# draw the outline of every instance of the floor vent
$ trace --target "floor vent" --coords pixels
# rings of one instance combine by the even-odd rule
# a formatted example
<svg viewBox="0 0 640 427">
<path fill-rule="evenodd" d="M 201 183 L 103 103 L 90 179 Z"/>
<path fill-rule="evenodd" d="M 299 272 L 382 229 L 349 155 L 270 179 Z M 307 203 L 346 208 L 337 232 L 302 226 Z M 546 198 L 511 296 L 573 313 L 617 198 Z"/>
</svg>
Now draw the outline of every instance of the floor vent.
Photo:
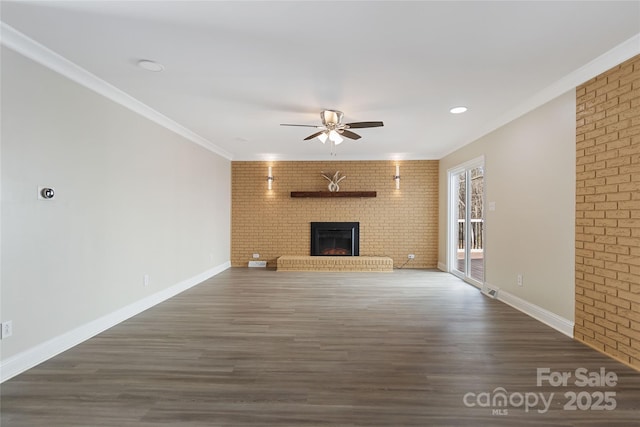
<svg viewBox="0 0 640 427">
<path fill-rule="evenodd" d="M 482 293 L 491 298 L 496 299 L 498 296 L 498 291 L 500 291 L 496 288 L 493 288 L 485 284 L 484 284 L 482 288 Z"/>
<path fill-rule="evenodd" d="M 267 265 L 267 261 L 249 261 L 248 266 L 249 267 L 266 267 Z"/>
</svg>

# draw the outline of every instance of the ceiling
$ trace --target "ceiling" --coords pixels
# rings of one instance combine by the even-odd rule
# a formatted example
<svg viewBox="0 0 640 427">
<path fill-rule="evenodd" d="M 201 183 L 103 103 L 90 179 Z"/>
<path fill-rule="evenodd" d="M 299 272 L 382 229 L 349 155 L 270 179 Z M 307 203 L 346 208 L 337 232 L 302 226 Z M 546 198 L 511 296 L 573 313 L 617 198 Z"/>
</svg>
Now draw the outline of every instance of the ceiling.
<svg viewBox="0 0 640 427">
<path fill-rule="evenodd" d="M 123 1 L 21 2 L 1 1 L 1 21 L 128 94 L 204 140 L 232 160 L 438 159 L 595 75 L 575 81 L 589 63 L 632 39 L 633 46 L 640 54 L 640 1 L 501 2 L 299 1 L 172 1 Z M 384 128 L 359 129 L 360 142 L 348 140 L 337 147 L 337 157 L 330 157 L 330 148 L 316 140 L 302 141 L 314 128 L 280 127 L 280 123 L 319 124 L 321 109 L 343 110 L 346 122 L 384 120 Z M 139 59 L 151 59 L 164 65 L 164 72 L 153 73 L 137 67 Z M 465 114 L 451 115 L 448 108 L 461 104 L 470 108 Z"/>
</svg>

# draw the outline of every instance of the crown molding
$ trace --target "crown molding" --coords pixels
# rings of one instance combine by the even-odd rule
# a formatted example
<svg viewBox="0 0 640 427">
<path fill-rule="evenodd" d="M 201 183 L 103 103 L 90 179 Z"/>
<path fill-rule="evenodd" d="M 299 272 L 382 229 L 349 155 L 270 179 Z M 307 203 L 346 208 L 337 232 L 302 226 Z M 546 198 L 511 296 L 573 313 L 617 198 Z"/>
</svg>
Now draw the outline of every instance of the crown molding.
<svg viewBox="0 0 640 427">
<path fill-rule="evenodd" d="M 192 131 L 160 113 L 130 95 L 98 77 L 43 45 L 23 34 L 0 20 L 1 37 L 0 43 L 10 49 L 91 90 L 164 127 L 169 130 L 206 149 L 227 159 L 232 160 L 232 154 Z"/>
<path fill-rule="evenodd" d="M 479 132 L 450 150 L 438 157 L 443 158 L 463 147 L 481 138 L 499 128 L 569 91 L 574 89 L 583 83 L 633 57 L 640 54 L 640 32 L 632 37 L 555 82 L 537 93 L 495 120 L 489 123 Z"/>
</svg>

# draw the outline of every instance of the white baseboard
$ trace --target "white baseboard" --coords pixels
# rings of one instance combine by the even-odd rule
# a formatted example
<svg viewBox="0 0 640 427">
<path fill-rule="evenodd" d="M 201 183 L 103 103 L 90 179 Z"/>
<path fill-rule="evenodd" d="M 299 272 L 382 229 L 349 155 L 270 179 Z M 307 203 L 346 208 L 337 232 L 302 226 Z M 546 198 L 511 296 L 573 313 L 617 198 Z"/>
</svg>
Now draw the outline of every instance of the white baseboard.
<svg viewBox="0 0 640 427">
<path fill-rule="evenodd" d="M 574 322 L 557 315 L 556 314 L 509 293 L 501 288 L 497 294 L 497 299 L 528 315 L 541 322 L 553 328 L 567 336 L 573 339 L 573 334 Z M 488 287 L 496 289 L 497 288 L 487 283 Z"/>
<path fill-rule="evenodd" d="M 0 383 L 5 381 L 57 355 L 118 324 L 218 274 L 231 267 L 231 263 L 228 261 L 222 264 L 142 299 L 111 313 L 49 340 L 9 358 L 0 364 Z"/>
<path fill-rule="evenodd" d="M 440 271 L 447 272 L 447 267 L 445 263 L 438 262 L 437 265 L 437 267 Z"/>
</svg>

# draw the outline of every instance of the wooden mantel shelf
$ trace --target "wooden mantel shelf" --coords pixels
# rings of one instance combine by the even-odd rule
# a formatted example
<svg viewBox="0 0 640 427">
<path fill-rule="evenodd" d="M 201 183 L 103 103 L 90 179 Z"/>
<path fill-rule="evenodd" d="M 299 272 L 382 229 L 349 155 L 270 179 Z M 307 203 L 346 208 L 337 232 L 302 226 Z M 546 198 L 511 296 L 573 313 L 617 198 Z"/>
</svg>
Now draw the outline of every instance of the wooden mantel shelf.
<svg viewBox="0 0 640 427">
<path fill-rule="evenodd" d="M 322 198 L 345 197 L 376 197 L 377 194 L 376 191 L 341 191 L 337 192 L 319 191 L 291 191 L 291 197 L 304 198 Z"/>
</svg>

